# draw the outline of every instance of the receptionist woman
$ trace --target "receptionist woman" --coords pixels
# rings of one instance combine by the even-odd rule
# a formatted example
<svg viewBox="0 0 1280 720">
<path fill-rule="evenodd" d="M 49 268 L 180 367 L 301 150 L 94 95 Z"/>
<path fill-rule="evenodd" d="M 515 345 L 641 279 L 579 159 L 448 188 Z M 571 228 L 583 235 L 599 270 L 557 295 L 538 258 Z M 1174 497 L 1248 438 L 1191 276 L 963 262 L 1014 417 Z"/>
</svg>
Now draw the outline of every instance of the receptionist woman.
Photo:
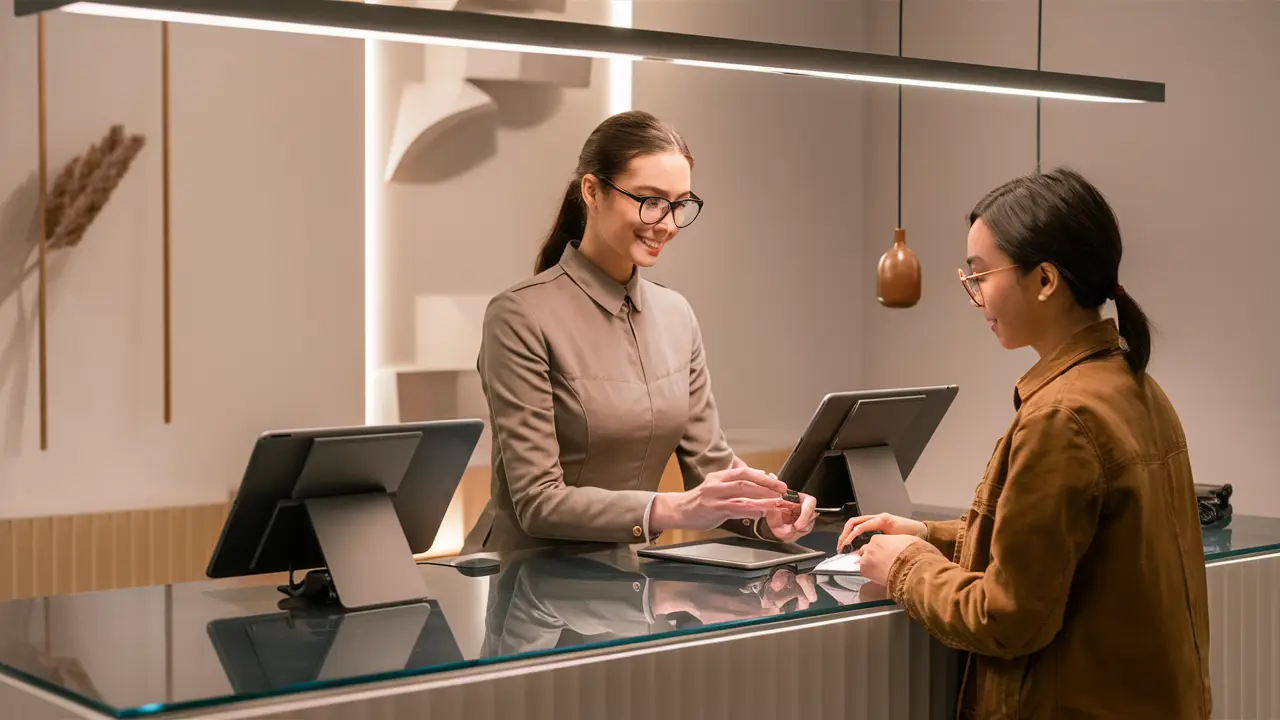
<svg viewBox="0 0 1280 720">
<path fill-rule="evenodd" d="M 1015 385 L 1013 422 L 996 446 L 968 513 L 960 520 L 926 523 L 887 515 L 851 519 L 839 544 L 870 530 L 883 531 L 860 549 L 862 574 L 882 586 L 941 641 L 970 653 L 961 699 L 964 718 L 1208 718 L 1211 706 L 1207 588 L 1196 497 L 1186 439 L 1175 408 L 1147 369 L 1151 343 L 1147 319 L 1135 299 L 1120 283 L 1121 238 L 1116 217 L 1101 193 L 1078 173 L 1062 169 L 1015 179 L 986 195 L 969 214 L 968 269 L 959 271 L 965 289 L 1004 348 L 1033 347 L 1040 359 Z M 1100 307 L 1114 301 L 1118 323 L 1102 317 Z"/>
<path fill-rule="evenodd" d="M 803 495 L 799 504 L 781 499 L 788 488 L 773 476 L 747 466 L 731 451 L 720 425 L 697 318 L 683 295 L 644 279 L 639 269 L 655 266 L 667 244 L 696 219 L 704 204 L 691 189 L 692 155 L 676 129 L 645 112 L 632 111 L 606 118 L 588 137 L 554 223 L 537 259 L 534 276 L 497 295 L 486 310 L 478 366 L 493 431 L 491 498 L 464 543 L 464 552 L 515 550 L 564 542 L 646 543 L 668 529 L 724 529 L 769 540 L 793 540 L 812 530 L 816 500 Z M 674 452 L 686 486 L 683 492 L 657 493 L 662 472 Z"/>
</svg>

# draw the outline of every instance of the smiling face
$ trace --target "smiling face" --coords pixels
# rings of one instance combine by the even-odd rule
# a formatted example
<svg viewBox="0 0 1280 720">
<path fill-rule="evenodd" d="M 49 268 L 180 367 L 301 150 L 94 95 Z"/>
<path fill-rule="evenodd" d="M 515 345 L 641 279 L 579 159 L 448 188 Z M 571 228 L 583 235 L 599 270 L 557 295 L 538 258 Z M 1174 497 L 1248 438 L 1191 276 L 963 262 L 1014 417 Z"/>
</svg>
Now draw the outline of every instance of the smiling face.
<svg viewBox="0 0 1280 720">
<path fill-rule="evenodd" d="M 1039 333 L 1048 319 L 1045 315 L 1048 286 L 1042 283 L 1047 274 L 1041 266 L 1030 272 L 1024 272 L 1015 266 L 1010 257 L 998 248 L 995 237 L 980 217 L 971 226 L 967 241 L 967 255 L 971 274 L 987 273 L 970 281 L 972 290 L 982 302 L 982 311 L 990 327 L 1003 347 L 1013 349 L 1036 344 Z"/>
<path fill-rule="evenodd" d="M 659 222 L 651 224 L 642 219 L 641 204 L 627 193 L 638 197 L 653 196 L 667 199 L 674 203 L 691 198 L 691 169 L 689 161 L 681 154 L 675 151 L 638 156 L 631 160 L 625 172 L 603 181 L 591 175 L 584 177 L 582 184 L 583 198 L 588 208 L 588 231 L 582 241 L 582 252 L 621 282 L 629 277 L 634 266 L 654 267 L 665 245 L 673 239 L 679 231 L 672 213 L 667 211 Z M 653 217 L 666 211 L 665 203 L 656 203 L 644 213 L 644 217 Z"/>
</svg>

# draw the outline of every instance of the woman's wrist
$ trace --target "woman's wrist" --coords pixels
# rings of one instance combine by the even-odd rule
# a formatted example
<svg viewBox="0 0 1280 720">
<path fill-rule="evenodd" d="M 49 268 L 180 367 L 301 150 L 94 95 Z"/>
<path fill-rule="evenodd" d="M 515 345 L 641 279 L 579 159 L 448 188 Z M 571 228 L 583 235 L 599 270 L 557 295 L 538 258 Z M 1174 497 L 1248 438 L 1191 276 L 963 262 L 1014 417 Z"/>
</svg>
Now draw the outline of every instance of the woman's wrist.
<svg viewBox="0 0 1280 720">
<path fill-rule="evenodd" d="M 655 534 L 680 527 L 683 516 L 683 500 L 686 493 L 680 492 L 660 492 L 655 495 L 650 513 L 650 531 Z"/>
</svg>

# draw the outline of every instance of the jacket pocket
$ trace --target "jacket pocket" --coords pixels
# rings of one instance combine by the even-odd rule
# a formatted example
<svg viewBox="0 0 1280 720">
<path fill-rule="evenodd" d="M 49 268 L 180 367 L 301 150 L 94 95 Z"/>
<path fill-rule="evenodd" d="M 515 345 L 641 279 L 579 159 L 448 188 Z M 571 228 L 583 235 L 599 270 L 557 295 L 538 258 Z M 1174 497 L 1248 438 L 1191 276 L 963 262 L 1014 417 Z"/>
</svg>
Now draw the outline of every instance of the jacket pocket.
<svg viewBox="0 0 1280 720">
<path fill-rule="evenodd" d="M 1015 719 L 1023 717 L 1029 705 L 1024 699 L 1031 697 L 1034 692 L 1030 681 L 1033 665 L 1031 655 L 1012 658 L 983 658 L 979 685 L 979 716 L 983 718 Z"/>
<path fill-rule="evenodd" d="M 985 480 L 976 488 L 972 507 L 979 515 L 989 518 L 994 519 L 998 503 L 1004 487 Z"/>
</svg>

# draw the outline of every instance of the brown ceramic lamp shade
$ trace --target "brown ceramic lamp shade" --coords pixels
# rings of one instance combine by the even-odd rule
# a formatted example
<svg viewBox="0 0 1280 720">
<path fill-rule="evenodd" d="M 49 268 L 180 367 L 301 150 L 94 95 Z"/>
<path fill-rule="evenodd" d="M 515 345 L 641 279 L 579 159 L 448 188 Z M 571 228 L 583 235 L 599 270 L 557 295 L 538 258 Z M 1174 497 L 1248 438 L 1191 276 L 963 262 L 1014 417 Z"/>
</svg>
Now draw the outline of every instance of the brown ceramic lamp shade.
<svg viewBox="0 0 1280 720">
<path fill-rule="evenodd" d="M 906 246 L 905 230 L 901 228 L 895 229 L 893 246 L 881 256 L 877 271 L 877 299 L 882 305 L 892 308 L 908 308 L 913 306 L 921 299 L 921 267 L 916 254 Z"/>
</svg>

